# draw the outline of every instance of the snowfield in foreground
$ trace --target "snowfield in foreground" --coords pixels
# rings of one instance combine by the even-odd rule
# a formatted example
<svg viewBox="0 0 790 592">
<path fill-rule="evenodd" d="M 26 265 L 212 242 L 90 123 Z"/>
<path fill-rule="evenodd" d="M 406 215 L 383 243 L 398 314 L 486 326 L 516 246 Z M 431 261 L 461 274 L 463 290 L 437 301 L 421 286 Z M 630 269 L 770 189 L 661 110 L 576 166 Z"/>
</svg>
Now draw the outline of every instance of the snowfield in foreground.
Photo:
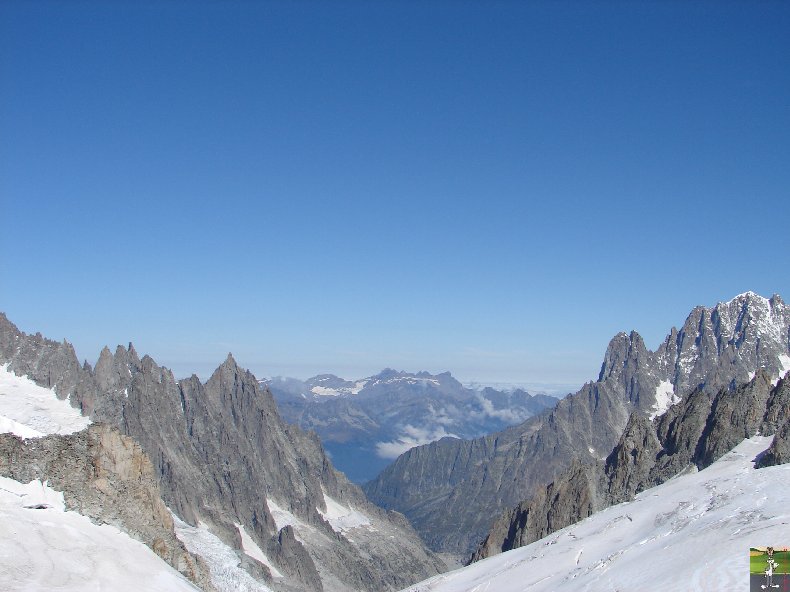
<svg viewBox="0 0 790 592">
<path fill-rule="evenodd" d="M 0 588 L 5 592 L 28 592 L 45 591 L 74 592 L 110 590 L 114 592 L 194 592 L 199 590 L 156 555 L 151 549 L 110 525 L 97 525 L 78 513 L 64 510 L 63 495 L 37 480 L 24 484 L 8 478 L 0 477 Z"/>
<path fill-rule="evenodd" d="M 753 459 L 770 445 L 772 437 L 755 437 L 747 440 L 705 470 L 680 476 L 638 495 L 633 501 L 613 506 L 530 545 L 484 560 L 462 569 L 435 577 L 408 588 L 408 592 L 604 592 L 611 591 L 644 592 L 679 590 L 749 590 L 749 547 L 786 544 L 790 535 L 790 464 L 754 470 Z"/>
</svg>

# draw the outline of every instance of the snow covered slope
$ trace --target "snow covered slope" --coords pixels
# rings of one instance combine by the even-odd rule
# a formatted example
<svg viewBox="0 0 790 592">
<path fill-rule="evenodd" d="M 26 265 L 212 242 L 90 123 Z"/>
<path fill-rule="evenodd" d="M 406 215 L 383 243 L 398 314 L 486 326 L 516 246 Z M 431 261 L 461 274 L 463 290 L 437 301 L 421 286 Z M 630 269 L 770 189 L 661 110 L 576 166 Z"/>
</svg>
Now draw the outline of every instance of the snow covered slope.
<svg viewBox="0 0 790 592">
<path fill-rule="evenodd" d="M 36 480 L 26 484 L 0 476 L 0 589 L 6 592 L 28 592 L 56 590 L 63 592 L 81 592 L 87 590 L 111 590 L 115 592 L 161 591 L 166 592 L 194 592 L 198 590 L 145 545 L 112 526 L 94 524 L 90 519 L 75 512 L 64 512 L 63 495 Z"/>
<path fill-rule="evenodd" d="M 771 438 L 758 436 L 744 441 L 732 451 L 703 471 L 679 476 L 659 486 L 643 492 L 632 501 L 611 507 L 530 545 L 475 563 L 465 568 L 439 576 L 408 588 L 408 592 L 481 592 L 485 590 L 501 592 L 583 592 L 677 590 L 747 590 L 749 586 L 749 547 L 785 543 L 790 532 L 790 464 L 756 470 L 752 460 L 770 444 Z"/>
<path fill-rule="evenodd" d="M 28 378 L 18 376 L 8 369 L 8 364 L 2 364 L 0 368 L 0 433 L 11 432 L 23 438 L 39 437 L 51 434 L 68 434 L 80 431 L 91 423 L 90 419 L 81 415 L 79 410 L 71 406 L 67 400 L 60 399 L 52 389 L 43 388 Z"/>
</svg>

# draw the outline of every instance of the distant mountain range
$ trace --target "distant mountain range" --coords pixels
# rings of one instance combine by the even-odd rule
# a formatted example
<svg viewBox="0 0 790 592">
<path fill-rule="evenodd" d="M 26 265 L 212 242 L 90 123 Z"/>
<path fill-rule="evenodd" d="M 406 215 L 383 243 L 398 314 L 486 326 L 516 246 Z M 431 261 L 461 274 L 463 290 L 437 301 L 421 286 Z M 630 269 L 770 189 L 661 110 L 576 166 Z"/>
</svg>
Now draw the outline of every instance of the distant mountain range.
<svg viewBox="0 0 790 592">
<path fill-rule="evenodd" d="M 373 478 L 395 458 L 412 447 L 444 438 L 475 438 L 521 422 L 530 417 L 556 405 L 559 399 L 543 394 L 532 395 L 521 389 L 497 390 L 489 387 L 467 388 L 446 372 L 435 375 L 424 372 L 414 374 L 386 369 L 377 375 L 350 382 L 331 374 L 318 375 L 305 381 L 279 377 L 261 381 L 272 391 L 282 418 L 306 430 L 315 430 L 336 466 L 354 482 L 363 483 Z"/>
<path fill-rule="evenodd" d="M 0 512 L 0 573 L 20 573 L 14 562 L 23 561 L 28 571 L 6 585 L 25 587 L 34 572 L 45 589 L 55 577 L 94 587 L 112 568 L 126 584 L 133 581 L 136 566 L 112 564 L 100 551 L 102 539 L 121 559 L 134 556 L 146 568 L 138 583 L 145 589 L 270 592 L 357 592 L 397 590 L 445 570 L 447 564 L 429 549 L 479 561 L 465 571 L 413 586 L 414 591 L 516 590 L 533 583 L 537 589 L 599 588 L 603 567 L 624 587 L 645 587 L 644 572 L 660 577 L 649 560 L 663 555 L 676 562 L 695 556 L 691 533 L 713 544 L 726 526 L 728 550 L 751 523 L 786 523 L 782 507 L 762 502 L 787 474 L 783 469 L 755 473 L 754 466 L 771 466 L 790 462 L 790 310 L 778 295 L 768 299 L 749 292 L 710 308 L 696 307 L 654 352 L 647 349 L 639 333 L 619 333 L 609 343 L 598 378 L 561 400 L 516 389 L 468 388 L 449 375 L 388 370 L 353 382 L 326 373 L 306 381 L 279 378 L 260 382 L 229 355 L 205 383 L 194 376 L 181 381 L 131 346 L 102 351 L 95 365 L 79 364 L 72 345 L 21 332 L 0 312 Z M 330 455 L 360 481 L 395 459 L 361 489 L 334 468 Z M 78 572 L 70 568 L 62 543 L 72 535 L 77 563 L 94 566 Z M 642 571 L 617 559 L 628 551 L 645 562 Z M 591 515 L 590 521 L 534 542 Z M 637 504 L 600 510 L 635 498 Z M 735 581 L 727 570 L 719 588 Z M 665 554 L 673 543 L 686 552 Z M 95 524 L 113 525 L 107 536 Z M 129 546 L 126 535 L 147 546 Z"/>
<path fill-rule="evenodd" d="M 696 390 L 710 402 L 722 389 L 731 390 L 754 379 L 760 370 L 775 379 L 790 369 L 790 310 L 778 295 L 768 299 L 750 292 L 710 308 L 700 306 L 692 310 L 680 330 L 673 328 L 656 352 L 648 350 L 638 333 L 619 333 L 609 343 L 598 379 L 560 401 L 553 411 L 530 418 L 517 426 L 473 440 L 444 439 L 408 450 L 363 489 L 378 504 L 404 513 L 431 548 L 463 555 L 472 551 L 485 536 L 495 519 L 564 474 L 574 462 L 591 463 L 606 459 L 618 443 L 634 412 L 648 420 L 662 416 L 672 405 L 681 402 Z"/>
</svg>

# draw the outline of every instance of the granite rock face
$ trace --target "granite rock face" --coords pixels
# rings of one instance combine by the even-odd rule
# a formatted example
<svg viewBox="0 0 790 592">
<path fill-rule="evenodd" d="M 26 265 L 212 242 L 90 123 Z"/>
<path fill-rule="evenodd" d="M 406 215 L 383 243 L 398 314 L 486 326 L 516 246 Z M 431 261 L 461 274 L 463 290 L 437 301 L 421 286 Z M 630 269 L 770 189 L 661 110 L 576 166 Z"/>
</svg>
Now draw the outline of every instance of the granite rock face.
<svg viewBox="0 0 790 592">
<path fill-rule="evenodd" d="M 596 499 L 595 510 L 599 510 L 604 506 L 632 499 L 635 494 L 645 488 L 645 484 L 650 482 L 650 470 L 654 465 L 655 457 L 662 451 L 662 446 L 655 432 L 654 425 L 641 414 L 635 411 L 631 416 L 623 434 L 614 449 L 607 458 L 603 467 L 604 487 L 600 489 L 603 494 Z"/>
<path fill-rule="evenodd" d="M 93 419 L 116 427 L 135 440 L 149 457 L 165 504 L 189 525 L 203 524 L 232 548 L 241 549 L 240 524 L 284 578 L 273 577 L 270 569 L 240 552 L 240 561 L 275 590 L 348 591 L 395 590 L 435 574 L 445 566 L 424 547 L 415 532 L 402 517 L 369 504 L 362 491 L 334 469 L 316 436 L 280 420 L 271 393 L 229 355 L 205 384 L 195 376 L 177 382 L 170 370 L 160 367 L 148 355 L 140 358 L 132 346 L 103 350 L 94 368 L 79 364 L 70 345 L 24 334 L 0 314 L 0 363 L 55 391 Z"/>
<path fill-rule="evenodd" d="M 766 409 L 760 429 L 762 434 L 775 434 L 774 439 L 770 447 L 758 461 L 756 466 L 765 467 L 790 462 L 790 375 L 781 380 L 771 392 L 766 405 Z"/>
<path fill-rule="evenodd" d="M 23 440 L 11 434 L 0 434 L 0 475 L 25 483 L 35 479 L 46 481 L 56 490 L 63 492 L 66 507 L 99 522 L 113 525 L 146 544 L 165 561 L 204 590 L 213 590 L 207 570 L 201 561 L 190 555 L 174 533 L 171 515 L 162 501 L 156 477 L 149 459 L 135 441 L 106 424 L 93 424 L 86 429 L 71 435 L 51 435 L 41 438 Z"/>
<path fill-rule="evenodd" d="M 713 403 L 709 420 L 706 425 L 699 447 L 695 452 L 694 462 L 700 468 L 707 467 L 733 448 L 745 438 L 753 436 L 759 432 L 766 411 L 766 407 L 772 386 L 770 374 L 759 368 L 753 380 L 739 388 L 732 390 L 723 390 L 718 394 Z"/>
<path fill-rule="evenodd" d="M 766 412 L 763 418 L 763 422 L 760 427 L 761 433 L 767 434 L 776 433 L 784 423 L 785 419 L 790 415 L 790 380 L 786 377 L 780 380 L 770 394 L 766 406 Z"/>
<path fill-rule="evenodd" d="M 568 468 L 554 481 L 545 487 L 537 487 L 533 496 L 521 502 L 513 509 L 503 512 L 494 522 L 488 534 L 471 556 L 469 563 L 528 544 L 576 522 L 610 505 L 629 499 L 640 490 L 648 479 L 656 454 L 662 449 L 652 424 L 643 414 L 634 411 L 629 418 L 620 440 L 606 460 L 574 458 Z"/>
<path fill-rule="evenodd" d="M 761 367 L 772 378 L 790 369 L 790 310 L 778 295 L 768 299 L 749 292 L 712 308 L 698 307 L 691 312 L 680 331 L 673 328 L 657 351 L 650 351 L 636 332 L 618 334 L 610 341 L 597 382 L 588 383 L 578 392 L 563 399 L 552 412 L 531 418 L 518 426 L 471 441 L 445 440 L 407 451 L 364 488 L 374 502 L 405 514 L 428 544 L 434 549 L 463 554 L 473 551 L 498 516 L 533 496 L 535 491 L 560 478 L 576 457 L 584 464 L 593 464 L 606 459 L 619 441 L 634 411 L 651 419 L 663 415 L 672 404 L 694 397 L 691 404 L 660 420 L 659 442 L 666 440 L 667 458 L 659 459 L 657 473 L 675 474 L 698 456 L 696 446 L 705 427 L 735 433 L 726 422 L 752 421 L 745 410 L 737 410 L 723 399 L 717 426 L 707 424 L 713 399 L 720 392 L 748 382 Z M 684 419 L 674 416 L 677 412 L 690 416 Z M 718 452 L 710 447 L 711 456 Z"/>
<path fill-rule="evenodd" d="M 611 505 L 631 500 L 637 493 L 659 484 L 688 469 L 701 470 L 713 463 L 745 439 L 759 433 L 768 435 L 776 432 L 772 445 L 758 461 L 757 467 L 790 462 L 790 408 L 787 404 L 787 395 L 790 390 L 790 378 L 784 378 L 775 383 L 763 369 L 756 372 L 752 380 L 734 389 L 722 388 L 712 399 L 699 388 L 652 423 L 639 411 L 632 414 L 621 438 L 604 463 L 593 461 L 583 465 L 575 459 L 571 467 L 545 490 L 538 489 L 533 496 L 499 517 L 470 560 L 474 561 L 533 542 Z M 560 492 L 548 504 L 545 492 Z"/>
<path fill-rule="evenodd" d="M 575 457 L 562 476 L 545 487 L 538 489 L 532 499 L 523 501 L 513 509 L 505 512 L 495 521 L 489 533 L 473 554 L 469 563 L 515 548 L 522 546 L 585 518 L 599 509 L 598 495 L 602 485 L 599 472 L 600 466 L 584 464 Z"/>
<path fill-rule="evenodd" d="M 782 426 L 776 434 L 770 446 L 760 458 L 756 464 L 758 468 L 782 464 L 790 462 L 790 418 Z"/>
</svg>

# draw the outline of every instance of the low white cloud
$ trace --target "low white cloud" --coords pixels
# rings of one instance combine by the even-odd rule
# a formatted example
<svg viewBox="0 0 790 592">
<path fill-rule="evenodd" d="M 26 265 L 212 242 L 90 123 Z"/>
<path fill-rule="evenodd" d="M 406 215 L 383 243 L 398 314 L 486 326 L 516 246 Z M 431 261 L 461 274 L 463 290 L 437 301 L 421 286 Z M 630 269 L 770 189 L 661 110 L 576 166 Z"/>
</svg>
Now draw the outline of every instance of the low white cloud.
<svg viewBox="0 0 790 592">
<path fill-rule="evenodd" d="M 437 411 L 433 406 L 429 404 L 427 414 L 430 422 L 439 425 L 448 426 L 452 425 L 455 421 L 446 408 L 444 407 Z M 458 410 L 451 406 L 451 411 L 457 415 Z M 411 425 L 406 427 L 414 429 Z"/>
<path fill-rule="evenodd" d="M 467 419 L 476 420 L 497 419 L 509 425 L 514 425 L 520 423 L 532 415 L 524 409 L 516 408 L 507 408 L 497 409 L 491 401 L 478 393 L 475 397 L 477 408 L 467 410 L 465 415 Z"/>
<path fill-rule="evenodd" d="M 403 429 L 403 433 L 395 440 L 387 442 L 380 442 L 376 444 L 376 454 L 380 457 L 386 459 L 392 459 L 396 458 L 413 447 L 423 445 L 440 439 L 444 437 L 458 437 L 455 435 L 447 432 L 443 426 L 433 427 L 429 428 L 406 425 Z"/>
<path fill-rule="evenodd" d="M 521 422 L 529 416 L 529 414 L 519 410 L 507 408 L 501 409 L 496 409 L 491 401 L 482 396 L 478 395 L 477 398 L 482 409 L 482 413 L 484 416 L 502 420 L 504 422 L 511 424 L 516 424 Z"/>
</svg>

